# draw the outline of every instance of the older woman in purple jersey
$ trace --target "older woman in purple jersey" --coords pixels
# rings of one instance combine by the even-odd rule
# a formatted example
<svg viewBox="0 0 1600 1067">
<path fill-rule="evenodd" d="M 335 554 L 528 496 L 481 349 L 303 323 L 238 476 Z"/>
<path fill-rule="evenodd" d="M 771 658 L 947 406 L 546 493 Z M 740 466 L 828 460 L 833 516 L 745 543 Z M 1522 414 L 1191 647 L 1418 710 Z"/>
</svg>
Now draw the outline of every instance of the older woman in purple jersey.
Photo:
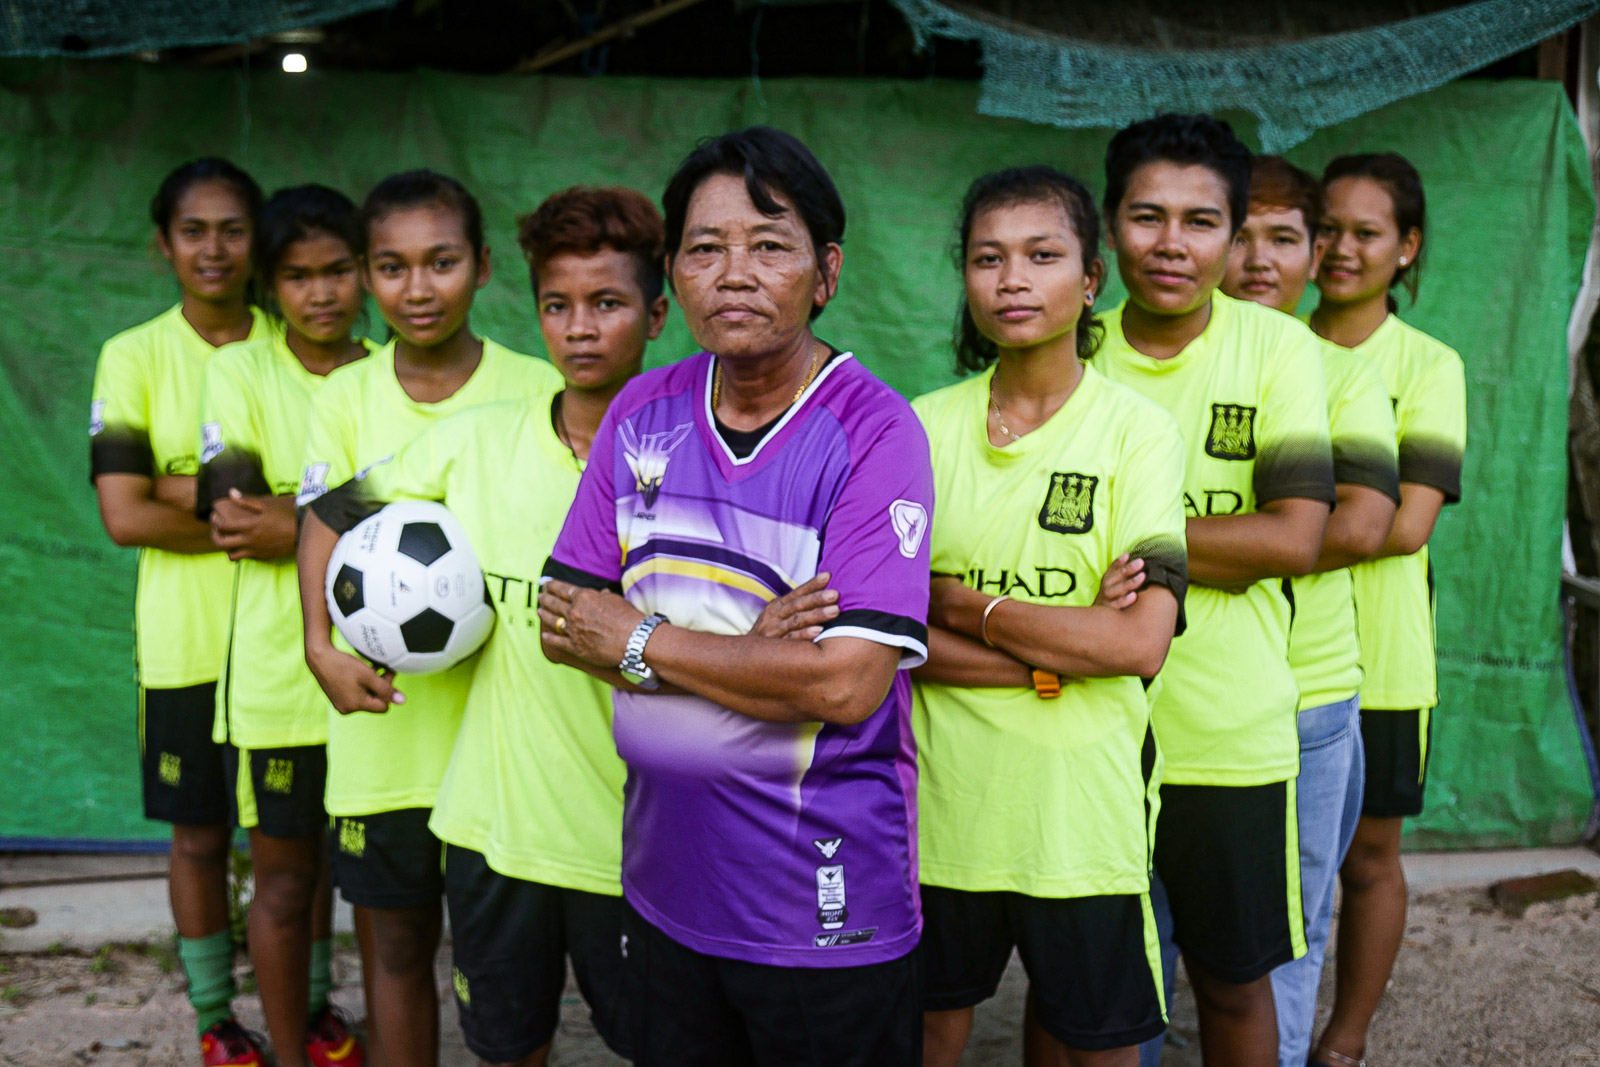
<svg viewBox="0 0 1600 1067">
<path fill-rule="evenodd" d="M 703 142 L 681 165 L 664 195 L 668 274 L 701 354 L 637 378 L 615 399 L 597 436 L 576 501 L 551 556 L 539 605 L 546 655 L 612 682 L 617 749 L 629 766 L 623 838 L 624 944 L 637 1064 L 914 1065 L 921 1059 L 916 947 L 920 932 L 914 835 L 916 770 L 905 669 L 925 659 L 931 473 L 926 439 L 908 404 L 845 352 L 816 338 L 811 324 L 835 294 L 842 264 L 843 206 L 828 174 L 799 140 L 760 126 Z M 824 574 L 838 599 L 809 642 L 747 633 L 767 602 Z"/>
</svg>

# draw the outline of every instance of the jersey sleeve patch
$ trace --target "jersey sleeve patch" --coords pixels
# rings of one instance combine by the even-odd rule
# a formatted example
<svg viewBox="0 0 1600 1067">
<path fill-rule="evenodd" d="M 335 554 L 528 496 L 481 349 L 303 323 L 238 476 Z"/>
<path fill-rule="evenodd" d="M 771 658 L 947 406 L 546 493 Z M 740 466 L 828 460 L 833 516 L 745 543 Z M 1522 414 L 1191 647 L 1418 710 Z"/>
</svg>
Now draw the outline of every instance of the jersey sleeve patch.
<svg viewBox="0 0 1600 1067">
<path fill-rule="evenodd" d="M 1332 455 L 1327 438 L 1307 435 L 1285 437 L 1276 442 L 1265 444 L 1257 456 L 1253 473 L 1253 482 L 1257 505 L 1284 498 L 1306 498 L 1332 504 L 1336 501 Z"/>
<path fill-rule="evenodd" d="M 906 616 L 870 609 L 859 609 L 842 610 L 834 619 L 824 624 L 822 632 L 815 640 L 837 637 L 854 637 L 902 649 L 899 669 L 913 669 L 927 660 L 927 628 L 925 624 Z"/>
<path fill-rule="evenodd" d="M 1399 445 L 1399 463 L 1398 480 L 1433 487 L 1443 492 L 1446 504 L 1458 503 L 1461 498 L 1461 471 L 1463 463 L 1463 451 L 1458 444 L 1439 438 L 1416 435 L 1401 439 Z"/>
</svg>

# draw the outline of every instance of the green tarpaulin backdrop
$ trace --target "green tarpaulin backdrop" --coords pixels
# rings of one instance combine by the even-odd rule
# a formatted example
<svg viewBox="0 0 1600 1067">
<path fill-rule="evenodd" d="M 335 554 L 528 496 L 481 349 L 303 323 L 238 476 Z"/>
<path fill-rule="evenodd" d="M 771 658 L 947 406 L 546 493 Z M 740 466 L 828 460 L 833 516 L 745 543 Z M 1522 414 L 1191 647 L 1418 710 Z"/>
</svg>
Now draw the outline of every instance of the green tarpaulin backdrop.
<svg viewBox="0 0 1600 1067">
<path fill-rule="evenodd" d="M 850 211 L 842 294 L 820 325 L 907 395 L 951 380 L 948 338 L 958 289 L 949 254 L 954 209 L 969 179 L 997 165 L 1049 161 L 1099 184 L 1105 132 L 1065 131 L 976 115 L 973 85 L 834 81 L 731 83 L 316 74 L 233 74 L 134 65 L 17 62 L 0 66 L 0 400 L 5 460 L 0 490 L 0 838 L 128 840 L 163 836 L 139 815 L 130 619 L 135 554 L 109 545 L 86 476 L 88 387 L 101 340 L 168 307 L 176 292 L 151 248 L 146 202 L 164 171 L 195 154 L 228 153 L 269 188 L 316 179 L 359 195 L 385 172 L 425 165 L 456 174 L 483 200 L 496 271 L 475 312 L 476 328 L 526 352 L 541 350 L 512 220 L 548 193 L 575 182 L 628 183 L 655 194 L 696 137 L 763 120 L 805 138 L 833 173 Z M 1557 588 L 1566 487 L 1567 323 L 1594 209 L 1583 145 L 1559 85 L 1478 81 L 1453 84 L 1320 133 L 1291 153 L 1312 170 L 1342 151 L 1395 149 L 1410 156 L 1427 179 L 1432 226 L 1422 300 L 1407 318 L 1457 347 L 1466 359 L 1471 431 L 1463 505 L 1447 510 L 1436 535 L 1442 699 L 1427 812 L 1413 827 L 1412 843 L 1460 847 L 1574 840 L 1594 798 L 1563 675 Z M 677 319 L 651 351 L 656 364 L 692 351 Z"/>
</svg>

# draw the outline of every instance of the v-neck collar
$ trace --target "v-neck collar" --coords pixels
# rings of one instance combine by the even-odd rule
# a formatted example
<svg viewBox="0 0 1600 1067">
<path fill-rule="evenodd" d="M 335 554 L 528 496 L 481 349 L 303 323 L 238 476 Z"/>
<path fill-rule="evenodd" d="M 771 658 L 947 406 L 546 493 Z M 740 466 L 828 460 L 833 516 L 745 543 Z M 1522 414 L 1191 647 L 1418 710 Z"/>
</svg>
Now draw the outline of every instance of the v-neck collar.
<svg viewBox="0 0 1600 1067">
<path fill-rule="evenodd" d="M 717 465 L 725 477 L 731 477 L 757 462 L 770 447 L 775 451 L 777 446 L 773 444 L 797 418 L 830 375 L 847 361 L 854 359 L 853 352 L 841 351 L 822 366 L 813 380 L 756 445 L 747 457 L 738 457 L 717 431 L 711 401 L 715 356 L 704 352 L 702 365 L 697 371 L 701 402 L 696 409 L 696 425 L 705 446 L 716 459 Z"/>
</svg>

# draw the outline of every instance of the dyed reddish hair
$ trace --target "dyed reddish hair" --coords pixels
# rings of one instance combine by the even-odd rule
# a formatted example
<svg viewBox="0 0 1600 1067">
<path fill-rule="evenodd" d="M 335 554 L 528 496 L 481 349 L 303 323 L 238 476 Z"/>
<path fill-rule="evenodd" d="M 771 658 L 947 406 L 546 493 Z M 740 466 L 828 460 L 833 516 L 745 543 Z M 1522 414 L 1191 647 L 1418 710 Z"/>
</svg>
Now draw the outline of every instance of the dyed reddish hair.
<svg viewBox="0 0 1600 1067">
<path fill-rule="evenodd" d="M 1322 186 L 1313 176 L 1277 155 L 1259 155 L 1253 158 L 1249 196 L 1251 207 L 1268 207 L 1302 212 L 1308 235 L 1314 238 L 1319 228 L 1323 212 Z"/>
<path fill-rule="evenodd" d="M 590 254 L 605 248 L 629 255 L 636 259 L 638 284 L 647 304 L 654 302 L 664 289 L 664 231 L 661 216 L 651 201 L 641 193 L 625 187 L 594 187 L 576 186 L 549 196 L 534 212 L 518 217 L 518 242 L 528 262 L 533 289 L 537 299 L 540 269 L 555 256 L 568 253 Z"/>
</svg>

